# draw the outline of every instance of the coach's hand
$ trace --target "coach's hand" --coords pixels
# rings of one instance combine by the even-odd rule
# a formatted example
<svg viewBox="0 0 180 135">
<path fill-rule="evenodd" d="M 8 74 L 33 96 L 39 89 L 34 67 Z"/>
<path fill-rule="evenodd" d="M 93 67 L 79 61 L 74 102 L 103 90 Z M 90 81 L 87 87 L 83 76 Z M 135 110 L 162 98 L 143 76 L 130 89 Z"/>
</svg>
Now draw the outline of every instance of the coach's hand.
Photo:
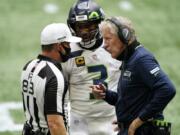
<svg viewBox="0 0 180 135">
<path fill-rule="evenodd" d="M 128 135 L 134 135 L 136 130 L 144 123 L 140 118 L 135 118 L 137 119 L 133 120 L 129 127 L 128 131 Z"/>
<path fill-rule="evenodd" d="M 89 87 L 92 89 L 92 92 L 95 98 L 98 99 L 104 99 L 105 97 L 106 86 L 102 85 L 104 84 L 101 84 L 97 85 L 93 85 Z"/>
</svg>

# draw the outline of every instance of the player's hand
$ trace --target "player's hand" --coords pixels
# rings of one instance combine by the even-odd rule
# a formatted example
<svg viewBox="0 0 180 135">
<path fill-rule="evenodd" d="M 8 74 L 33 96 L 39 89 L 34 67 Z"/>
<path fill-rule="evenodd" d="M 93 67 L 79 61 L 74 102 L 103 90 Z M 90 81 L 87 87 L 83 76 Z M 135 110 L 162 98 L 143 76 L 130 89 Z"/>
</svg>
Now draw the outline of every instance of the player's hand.
<svg viewBox="0 0 180 135">
<path fill-rule="evenodd" d="M 128 135 L 134 135 L 137 129 L 144 123 L 140 118 L 135 118 L 137 119 L 133 120 L 129 127 L 128 131 Z"/>
<path fill-rule="evenodd" d="M 95 98 L 98 99 L 104 99 L 105 98 L 105 94 L 106 88 L 103 84 L 98 84 L 100 85 L 93 85 L 89 87 L 92 89 L 92 92 Z"/>
</svg>

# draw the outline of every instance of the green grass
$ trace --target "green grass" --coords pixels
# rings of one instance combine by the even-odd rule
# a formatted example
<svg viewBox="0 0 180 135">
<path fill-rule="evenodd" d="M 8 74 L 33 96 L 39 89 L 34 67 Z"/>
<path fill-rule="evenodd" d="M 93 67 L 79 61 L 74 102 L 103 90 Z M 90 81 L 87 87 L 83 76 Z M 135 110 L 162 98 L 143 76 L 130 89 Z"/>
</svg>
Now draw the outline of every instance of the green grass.
<svg viewBox="0 0 180 135">
<path fill-rule="evenodd" d="M 13 110 L 15 109 L 11 110 L 10 111 L 11 118 L 12 116 L 13 118 L 14 123 L 19 124 L 20 124 L 24 123 L 25 119 L 24 113 L 23 110 Z"/>
<path fill-rule="evenodd" d="M 21 132 L 2 132 L 4 133 L 0 133 L 0 135 L 21 135 Z"/>
<path fill-rule="evenodd" d="M 19 86 L 21 69 L 28 60 L 36 57 L 40 50 L 40 46 L 39 37 L 41 29 L 47 24 L 53 22 L 66 22 L 69 8 L 75 0 L 48 0 L 44 1 L 38 0 L 33 1 L 31 0 L 1 0 L 0 9 L 0 42 L 1 40 L 0 50 L 0 102 L 11 101 L 21 101 L 20 84 Z M 180 61 L 179 63 L 180 57 L 179 53 L 180 51 L 180 16 L 178 15 L 180 12 L 180 2 L 177 0 L 166 1 L 162 0 L 131 0 L 133 7 L 133 11 L 124 11 L 118 8 L 118 0 L 96 0 L 103 8 L 107 16 L 118 16 L 120 15 L 129 17 L 133 22 L 138 38 L 142 44 L 151 51 L 152 51 L 158 60 L 162 67 L 172 80 L 176 87 L 177 91 L 176 96 L 166 109 L 165 112 L 166 119 L 173 123 L 172 135 L 178 135 L 180 131 L 180 120 L 179 116 L 180 112 L 180 96 L 179 92 L 180 84 Z M 43 12 L 43 7 L 46 2 L 51 2 L 59 5 L 59 12 L 55 14 L 47 14 Z M 12 115 L 20 119 L 23 114 L 15 111 Z M 6 133 L 0 133 L 0 135 L 12 135 L 21 134 L 17 132 L 15 133 L 4 132 Z"/>
</svg>

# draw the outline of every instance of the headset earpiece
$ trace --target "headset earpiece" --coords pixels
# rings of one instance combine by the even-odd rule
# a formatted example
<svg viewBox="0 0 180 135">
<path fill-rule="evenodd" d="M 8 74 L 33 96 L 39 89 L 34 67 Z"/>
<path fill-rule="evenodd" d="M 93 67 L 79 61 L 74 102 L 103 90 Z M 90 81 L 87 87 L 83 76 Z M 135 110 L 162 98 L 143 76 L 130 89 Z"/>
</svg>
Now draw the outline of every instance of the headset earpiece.
<svg viewBox="0 0 180 135">
<path fill-rule="evenodd" d="M 118 29 L 118 36 L 121 41 L 125 44 L 128 45 L 129 39 L 130 41 L 131 35 L 130 30 L 126 27 L 122 26 L 121 24 L 117 19 L 113 17 L 113 18 L 105 20 L 108 21 L 114 24 Z"/>
</svg>

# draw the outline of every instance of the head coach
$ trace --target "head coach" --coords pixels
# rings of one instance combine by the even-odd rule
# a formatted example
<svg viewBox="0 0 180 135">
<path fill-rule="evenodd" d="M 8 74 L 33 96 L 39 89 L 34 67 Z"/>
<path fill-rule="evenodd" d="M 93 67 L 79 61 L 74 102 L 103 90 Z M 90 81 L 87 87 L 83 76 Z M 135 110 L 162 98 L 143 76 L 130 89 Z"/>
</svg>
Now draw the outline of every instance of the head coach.
<svg viewBox="0 0 180 135">
<path fill-rule="evenodd" d="M 119 79 L 117 93 L 111 91 L 106 88 L 103 84 L 95 85 L 91 87 L 96 98 L 104 99 L 106 101 L 110 104 L 115 106 L 116 110 L 117 120 L 118 125 L 120 129 L 118 135 L 170 135 L 169 131 L 168 126 L 163 126 L 157 130 L 158 126 L 149 121 L 164 120 L 163 111 L 166 106 L 175 95 L 175 88 L 174 86 L 168 77 L 163 71 L 153 54 L 146 49 L 145 49 L 143 45 L 138 42 L 135 33 L 135 31 L 130 20 L 124 17 L 113 17 L 101 22 L 100 26 L 99 26 L 103 36 L 104 42 L 104 47 L 107 51 L 111 53 L 112 57 L 118 60 L 122 61 L 121 71 L 122 73 Z"/>
</svg>

